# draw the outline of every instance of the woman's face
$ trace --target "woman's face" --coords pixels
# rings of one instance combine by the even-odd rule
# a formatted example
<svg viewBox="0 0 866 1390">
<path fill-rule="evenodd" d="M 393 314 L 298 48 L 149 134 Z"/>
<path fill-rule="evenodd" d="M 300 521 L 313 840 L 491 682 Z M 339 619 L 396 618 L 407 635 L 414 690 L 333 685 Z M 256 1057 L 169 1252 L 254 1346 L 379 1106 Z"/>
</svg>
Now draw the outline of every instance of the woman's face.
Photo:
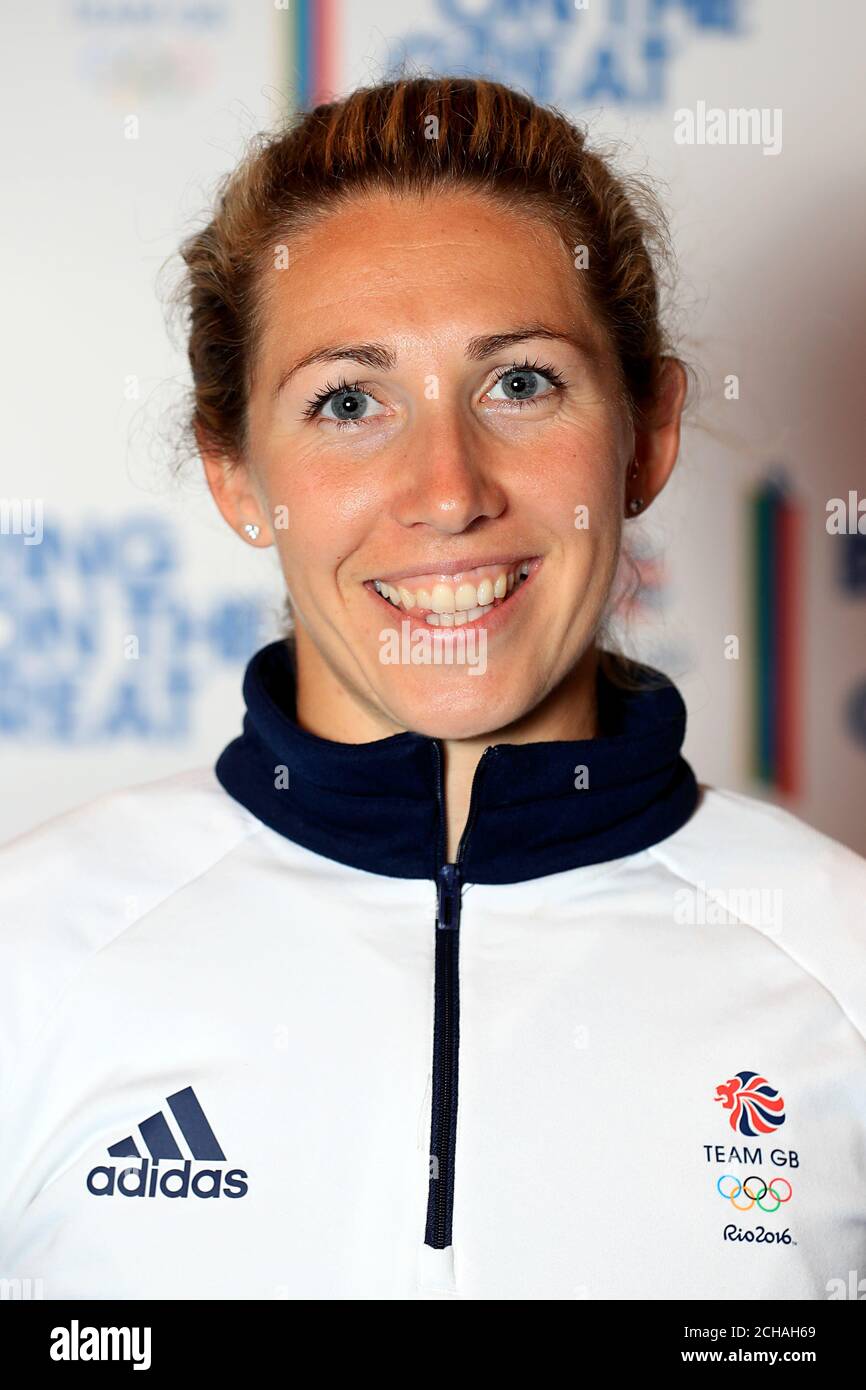
<svg viewBox="0 0 866 1390">
<path fill-rule="evenodd" d="M 556 234 L 542 222 L 501 211 L 469 193 L 440 193 L 427 199 L 357 201 L 292 241 L 286 268 L 269 270 L 267 316 L 249 406 L 249 455 L 233 481 L 235 522 L 260 521 L 260 544 L 275 543 L 295 613 L 300 662 L 316 664 L 372 716 L 384 733 L 407 728 L 438 738 L 467 738 L 504 727 L 529 712 L 570 673 L 591 646 L 617 568 L 627 472 L 635 444 L 630 417 L 618 396 L 615 359 L 584 298 L 580 275 Z M 391 584 L 403 606 L 398 609 L 376 591 L 375 579 Z M 525 560 L 532 563 L 524 583 L 509 580 Z"/>
</svg>

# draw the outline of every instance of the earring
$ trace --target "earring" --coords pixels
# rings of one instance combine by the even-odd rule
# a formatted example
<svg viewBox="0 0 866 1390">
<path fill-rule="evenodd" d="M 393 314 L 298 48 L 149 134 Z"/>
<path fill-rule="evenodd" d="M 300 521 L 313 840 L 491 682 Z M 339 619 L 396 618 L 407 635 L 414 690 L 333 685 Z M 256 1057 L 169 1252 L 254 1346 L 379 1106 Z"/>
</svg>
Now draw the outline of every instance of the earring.
<svg viewBox="0 0 866 1390">
<path fill-rule="evenodd" d="M 251 541 L 253 541 L 259 536 L 260 528 L 256 523 L 246 523 L 243 527 L 243 531 L 248 535 Z"/>
</svg>

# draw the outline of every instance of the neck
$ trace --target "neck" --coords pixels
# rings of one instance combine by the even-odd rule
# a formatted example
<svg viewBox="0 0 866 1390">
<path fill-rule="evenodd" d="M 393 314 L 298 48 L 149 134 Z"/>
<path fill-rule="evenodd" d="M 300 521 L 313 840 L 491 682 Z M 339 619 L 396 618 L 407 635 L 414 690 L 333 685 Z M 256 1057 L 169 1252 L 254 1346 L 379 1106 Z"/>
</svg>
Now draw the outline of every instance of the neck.
<svg viewBox="0 0 866 1390">
<path fill-rule="evenodd" d="M 497 743 L 517 744 L 596 738 L 599 732 L 596 688 L 598 655 L 596 647 L 591 645 L 568 675 L 531 710 L 513 722 L 470 738 L 443 739 L 447 859 L 454 862 L 468 815 L 473 777 L 485 747 Z M 404 727 L 346 687 L 325 661 L 300 624 L 296 633 L 297 667 L 297 725 L 320 737 L 343 743 L 366 743 L 405 731 Z"/>
<path fill-rule="evenodd" d="M 674 683 L 652 667 L 635 664 L 629 683 L 619 681 L 594 652 L 561 690 L 547 694 L 520 722 L 452 746 L 450 826 L 442 739 L 410 729 L 383 735 L 381 716 L 357 717 L 342 691 L 343 725 L 322 722 L 322 735 L 303 727 L 297 716 L 297 649 L 281 638 L 251 656 L 242 682 L 246 706 L 242 732 L 223 749 L 214 768 L 219 783 L 264 826 L 325 859 L 391 878 L 439 880 L 443 864 L 460 858 L 460 882 L 510 884 L 613 860 L 650 847 L 677 831 L 695 811 L 701 789 L 681 751 L 686 729 L 686 707 Z M 578 691 L 579 718 L 567 712 L 570 690 Z M 475 796 L 470 826 L 461 839 L 470 793 Z M 596 667 L 595 712 L 589 694 L 593 661 Z M 307 719 L 319 726 L 321 712 L 307 706 Z M 585 737 L 555 737 L 579 729 Z M 328 737 L 345 729 L 344 739 Z"/>
</svg>

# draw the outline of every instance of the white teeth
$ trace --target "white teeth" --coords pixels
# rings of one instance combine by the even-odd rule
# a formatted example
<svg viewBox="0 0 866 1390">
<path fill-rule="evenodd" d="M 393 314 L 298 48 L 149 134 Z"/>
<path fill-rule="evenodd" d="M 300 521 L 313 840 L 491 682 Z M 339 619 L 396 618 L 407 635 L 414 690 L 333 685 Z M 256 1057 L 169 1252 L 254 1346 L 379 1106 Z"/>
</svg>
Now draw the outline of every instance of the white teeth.
<svg viewBox="0 0 866 1390">
<path fill-rule="evenodd" d="M 421 588 L 415 593 L 402 586 L 397 587 L 378 579 L 373 581 L 374 589 L 403 612 L 415 608 L 423 609 L 426 621 L 432 625 L 445 626 L 458 625 L 474 620 L 491 610 L 495 600 L 502 601 L 529 575 L 530 561 L 524 561 L 515 570 L 498 574 L 495 580 L 485 577 L 477 587 L 468 582 L 462 582 L 456 588 L 444 582 L 434 584 L 431 592 Z"/>
<path fill-rule="evenodd" d="M 471 608 L 477 606 L 478 599 L 476 586 L 470 583 L 462 583 L 458 587 L 454 596 L 455 606 L 456 610 L 466 612 Z"/>
<path fill-rule="evenodd" d="M 426 621 L 431 625 L 441 626 L 460 625 L 465 622 L 475 621 L 487 613 L 493 607 L 493 603 L 483 606 L 478 606 L 465 612 L 446 613 L 442 614 L 431 612 L 425 614 Z"/>
<path fill-rule="evenodd" d="M 433 611 L 441 614 L 454 612 L 457 606 L 455 592 L 451 586 L 445 583 L 438 583 L 433 585 L 431 606 Z M 460 587 L 465 589 L 466 585 Z"/>
</svg>

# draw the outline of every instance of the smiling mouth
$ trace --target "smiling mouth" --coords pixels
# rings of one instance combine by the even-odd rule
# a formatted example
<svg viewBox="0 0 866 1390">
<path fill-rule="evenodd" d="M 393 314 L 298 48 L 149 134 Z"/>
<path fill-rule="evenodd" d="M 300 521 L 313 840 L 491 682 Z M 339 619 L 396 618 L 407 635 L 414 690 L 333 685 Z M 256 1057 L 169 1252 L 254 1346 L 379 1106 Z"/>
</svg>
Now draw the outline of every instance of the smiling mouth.
<svg viewBox="0 0 866 1390">
<path fill-rule="evenodd" d="M 509 567 L 495 566 L 479 572 L 470 580 L 464 575 L 457 584 L 440 575 L 434 582 L 417 587 L 391 583 L 377 579 L 366 582 L 364 586 L 380 595 L 382 599 L 399 612 L 435 627 L 451 627 L 479 621 L 495 610 L 507 604 L 515 592 L 525 584 L 541 563 L 541 556 L 527 558 Z"/>
</svg>

